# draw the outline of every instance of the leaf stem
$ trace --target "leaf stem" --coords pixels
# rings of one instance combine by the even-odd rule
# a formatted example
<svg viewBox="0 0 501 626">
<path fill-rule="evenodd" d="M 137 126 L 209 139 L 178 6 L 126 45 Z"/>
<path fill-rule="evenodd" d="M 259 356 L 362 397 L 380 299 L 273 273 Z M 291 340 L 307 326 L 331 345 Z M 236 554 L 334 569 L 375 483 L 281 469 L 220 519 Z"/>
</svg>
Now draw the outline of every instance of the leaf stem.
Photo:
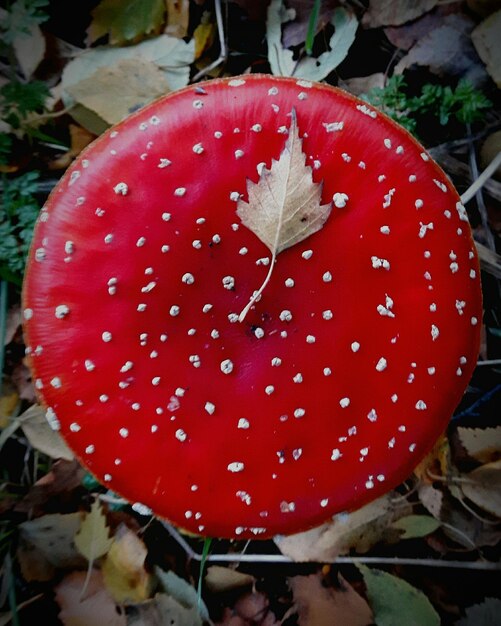
<svg viewBox="0 0 501 626">
<path fill-rule="evenodd" d="M 242 311 L 239 316 L 239 322 L 243 322 L 253 304 L 258 300 L 269 282 L 271 278 L 273 271 L 276 259 L 276 249 L 273 253 L 271 261 L 269 270 L 261 286 L 257 292 L 256 290 L 248 303 Z"/>
</svg>

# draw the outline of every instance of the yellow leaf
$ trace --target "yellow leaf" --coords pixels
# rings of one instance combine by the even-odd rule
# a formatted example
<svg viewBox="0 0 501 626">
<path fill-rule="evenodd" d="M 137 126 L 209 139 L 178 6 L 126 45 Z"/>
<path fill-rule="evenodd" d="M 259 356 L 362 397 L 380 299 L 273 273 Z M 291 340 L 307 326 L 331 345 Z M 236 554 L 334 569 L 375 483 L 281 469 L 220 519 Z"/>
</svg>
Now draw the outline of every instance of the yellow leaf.
<svg viewBox="0 0 501 626">
<path fill-rule="evenodd" d="M 204 13 L 201 22 L 194 31 L 193 36 L 195 43 L 195 59 L 201 57 L 205 50 L 209 48 L 213 41 L 216 30 L 215 24 L 209 20 L 209 13 Z"/>
<path fill-rule="evenodd" d="M 17 392 L 13 391 L 7 395 L 0 397 L 0 429 L 6 427 L 10 423 L 10 419 L 15 410 L 17 406 L 19 401 L 19 397 Z"/>
<path fill-rule="evenodd" d="M 109 537 L 109 531 L 105 514 L 104 513 L 101 504 L 97 498 L 92 504 L 90 512 L 86 515 L 81 524 L 79 532 L 75 535 L 75 544 L 80 553 L 90 562 L 105 555 L 110 549 L 113 543 L 113 539 Z"/>
<path fill-rule="evenodd" d="M 92 11 L 92 22 L 87 31 L 88 43 L 93 43 L 105 35 L 109 35 L 109 43 L 116 45 L 129 43 L 159 31 L 163 23 L 165 9 L 163 0 L 102 0 Z"/>
<path fill-rule="evenodd" d="M 262 168 L 259 181 L 255 183 L 249 179 L 247 184 L 248 202 L 240 199 L 237 205 L 237 212 L 243 224 L 253 232 L 272 252 L 272 258 L 268 275 L 259 290 L 254 295 L 240 316 L 241 322 L 250 308 L 259 297 L 271 277 L 276 257 L 279 253 L 312 235 L 323 227 L 331 212 L 332 203 L 321 205 L 322 183 L 314 183 L 312 176 L 312 168 L 306 165 L 306 156 L 302 150 L 302 140 L 299 135 L 295 109 L 291 114 L 291 125 L 285 146 L 278 160 L 273 159 L 270 169 Z"/>
<path fill-rule="evenodd" d="M 144 566 L 147 550 L 144 544 L 133 531 L 123 525 L 118 528 L 110 549 L 103 563 L 102 572 L 107 589 L 115 600 L 120 603 L 129 602 L 139 602 L 148 598 L 153 586 L 153 577 L 146 571 Z"/>
</svg>

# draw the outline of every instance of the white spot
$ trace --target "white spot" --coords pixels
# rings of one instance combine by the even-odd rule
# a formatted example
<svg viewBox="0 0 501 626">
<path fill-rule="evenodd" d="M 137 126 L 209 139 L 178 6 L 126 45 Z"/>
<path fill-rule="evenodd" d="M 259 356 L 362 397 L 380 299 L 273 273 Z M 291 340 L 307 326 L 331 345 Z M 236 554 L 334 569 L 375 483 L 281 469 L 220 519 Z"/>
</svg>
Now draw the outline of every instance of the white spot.
<svg viewBox="0 0 501 626">
<path fill-rule="evenodd" d="M 355 354 L 360 348 L 360 343 L 356 341 L 353 341 L 351 345 L 351 349 Z"/>
<path fill-rule="evenodd" d="M 378 417 L 376 410 L 373 408 L 372 408 L 367 415 L 367 417 L 369 420 L 369 421 L 373 422 L 377 421 Z"/>
<path fill-rule="evenodd" d="M 359 111 L 368 116 L 374 119 L 377 117 L 377 113 L 366 105 L 364 104 L 358 104 L 356 107 Z"/>
<path fill-rule="evenodd" d="M 308 260 L 312 257 L 313 253 L 314 252 L 310 249 L 311 250 L 306 250 L 302 252 L 302 255 L 301 255 L 303 259 Z"/>
<path fill-rule="evenodd" d="M 292 314 L 290 310 L 282 310 L 279 316 L 280 320 L 283 321 L 290 322 L 292 319 Z"/>
<path fill-rule="evenodd" d="M 213 415 L 214 413 L 216 408 L 214 404 L 213 403 L 208 401 L 208 402 L 205 403 L 205 410 L 209 415 Z"/>
<path fill-rule="evenodd" d="M 476 317 L 472 317 L 470 321 L 472 326 L 476 326 L 478 322 L 478 319 Z"/>
<path fill-rule="evenodd" d="M 192 355 L 190 355 L 188 359 L 189 361 L 193 366 L 193 367 L 198 368 L 201 366 L 201 360 L 199 356 L 200 355 L 194 354 Z"/>
<path fill-rule="evenodd" d="M 389 235 L 390 233 L 390 227 L 386 225 L 384 225 L 380 227 L 380 231 L 382 234 Z"/>
<path fill-rule="evenodd" d="M 390 139 L 389 138 L 385 138 L 383 144 L 384 142 L 385 147 L 389 149 L 392 147 L 392 143 Z"/>
<path fill-rule="evenodd" d="M 395 192 L 395 188 L 391 188 L 384 196 L 383 208 L 388 208 L 391 204 L 392 198 Z"/>
<path fill-rule="evenodd" d="M 227 467 L 228 471 L 235 473 L 242 472 L 244 469 L 244 464 L 245 463 L 236 461 L 237 462 L 231 462 Z"/>
<path fill-rule="evenodd" d="M 277 367 L 281 365 L 282 361 L 279 357 L 273 357 L 271 361 L 271 364 L 273 367 Z"/>
<path fill-rule="evenodd" d="M 262 131 L 262 127 L 261 124 L 254 124 L 251 128 L 252 131 L 255 132 L 260 132 Z"/>
<path fill-rule="evenodd" d="M 325 123 L 327 122 L 322 123 L 322 124 L 328 134 L 329 133 L 339 131 L 343 129 L 344 128 L 344 124 L 343 120 L 338 122 L 333 122 Z"/>
<path fill-rule="evenodd" d="M 122 195 L 123 196 L 127 195 L 128 191 L 128 185 L 124 182 L 120 182 L 113 188 L 114 192 L 118 195 Z"/>
<path fill-rule="evenodd" d="M 331 456 L 331 460 L 334 461 L 338 460 L 342 455 L 342 454 L 339 449 L 336 448 L 332 450 Z"/>
<path fill-rule="evenodd" d="M 130 370 L 133 366 L 133 362 L 131 361 L 126 361 L 124 365 L 121 367 L 120 372 L 123 373 L 124 373 Z"/>
<path fill-rule="evenodd" d="M 387 360 L 383 357 L 381 357 L 377 363 L 376 366 L 376 370 L 380 372 L 384 371 L 386 369 L 387 365 Z"/>
<path fill-rule="evenodd" d="M 235 158 L 238 159 L 242 158 L 244 155 L 244 151 L 240 149 L 236 149 L 234 153 Z"/>
<path fill-rule="evenodd" d="M 202 311 L 204 313 L 208 313 L 213 307 L 213 305 L 209 303 L 203 306 Z"/>
<path fill-rule="evenodd" d="M 326 310 L 322 312 L 322 318 L 327 321 L 332 319 L 333 318 L 333 314 L 332 310 Z"/>
<path fill-rule="evenodd" d="M 172 305 L 169 310 L 169 312 L 170 316 L 175 317 L 179 315 L 180 311 L 180 307 L 177 305 Z"/>
<path fill-rule="evenodd" d="M 152 378 L 151 383 L 154 386 L 158 386 L 160 384 L 161 378 L 158 376 Z"/>
<path fill-rule="evenodd" d="M 112 340 L 112 336 L 111 332 L 107 331 L 104 331 L 102 334 L 102 340 L 105 342 L 109 342 Z"/>
<path fill-rule="evenodd" d="M 181 442 L 183 442 L 187 439 L 187 435 L 183 429 L 177 429 L 175 433 L 175 437 Z"/>
<path fill-rule="evenodd" d="M 280 504 L 280 511 L 283 513 L 295 512 L 295 504 L 294 502 L 290 502 L 282 501 Z"/>
<path fill-rule="evenodd" d="M 204 148 L 202 144 L 203 143 L 197 143 L 192 147 L 192 151 L 196 154 L 201 154 L 204 152 Z"/>
<path fill-rule="evenodd" d="M 327 283 L 332 281 L 332 276 L 331 272 L 328 271 L 324 273 L 322 277 L 323 282 Z"/>
<path fill-rule="evenodd" d="M 162 169 L 171 165 L 171 161 L 169 159 L 165 158 L 160 158 L 159 162 L 157 166 L 158 168 Z"/>
<path fill-rule="evenodd" d="M 272 395 L 270 394 L 274 393 L 275 389 L 273 385 L 269 385 L 265 387 L 265 393 L 268 395 Z"/>
<path fill-rule="evenodd" d="M 326 367 L 324 368 L 323 369 L 323 373 L 326 377 L 331 375 L 332 373 L 332 372 L 331 368 L 327 367 Z"/>
<path fill-rule="evenodd" d="M 346 408 L 350 405 L 351 401 L 349 397 L 343 397 L 339 402 L 341 408 Z"/>
<path fill-rule="evenodd" d="M 428 230 L 433 230 L 434 226 L 433 222 L 431 222 L 427 224 L 420 222 L 420 227 L 418 236 L 420 237 L 418 238 L 424 238 Z"/>
<path fill-rule="evenodd" d="M 230 359 L 226 359 L 221 362 L 220 366 L 221 372 L 227 375 L 231 373 L 233 371 L 234 367 L 233 363 Z"/>
<path fill-rule="evenodd" d="M 233 79 L 228 82 L 228 85 L 232 87 L 236 87 L 244 85 L 246 81 L 243 79 Z"/>
<path fill-rule="evenodd" d="M 228 290 L 233 290 L 235 286 L 235 280 L 233 276 L 224 276 L 222 280 L 223 287 Z"/>
<path fill-rule="evenodd" d="M 184 196 L 186 192 L 186 188 L 182 187 L 175 188 L 174 195 L 180 197 Z"/>
<path fill-rule="evenodd" d="M 123 438 L 127 438 L 129 434 L 129 433 L 128 429 L 124 428 L 121 428 L 119 431 L 119 435 Z"/>
<path fill-rule="evenodd" d="M 242 429 L 247 429 L 251 426 L 250 425 L 249 421 L 245 418 L 240 418 L 238 422 L 237 428 Z"/>
<path fill-rule="evenodd" d="M 181 279 L 184 284 L 190 285 L 194 283 L 195 281 L 193 274 L 189 273 L 184 273 Z"/>
<path fill-rule="evenodd" d="M 415 203 L 414 204 L 416 208 L 417 209 L 418 209 L 422 208 L 424 204 L 422 199 L 416 199 Z"/>
<path fill-rule="evenodd" d="M 439 336 L 440 332 L 437 326 L 436 325 L 432 325 L 431 328 L 431 336 L 433 341 L 437 341 L 436 340 Z"/>
<path fill-rule="evenodd" d="M 265 333 L 264 331 L 261 327 L 257 327 L 254 331 L 254 334 L 256 338 L 260 339 L 264 337 Z"/>
<path fill-rule="evenodd" d="M 375 256 L 371 256 L 372 268 L 377 269 L 382 268 L 388 271 L 390 268 L 390 264 L 388 260 Z"/>
<path fill-rule="evenodd" d="M 296 418 L 300 418 L 304 416 L 306 412 L 304 408 L 298 408 L 294 410 L 294 417 Z"/>
</svg>

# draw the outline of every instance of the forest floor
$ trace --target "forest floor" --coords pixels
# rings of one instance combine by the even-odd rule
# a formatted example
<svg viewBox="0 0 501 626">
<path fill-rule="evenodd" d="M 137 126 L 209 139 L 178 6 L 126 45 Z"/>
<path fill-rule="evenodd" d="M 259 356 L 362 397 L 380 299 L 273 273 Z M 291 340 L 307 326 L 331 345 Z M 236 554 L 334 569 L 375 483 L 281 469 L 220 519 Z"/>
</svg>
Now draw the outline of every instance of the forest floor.
<svg viewBox="0 0 501 626">
<path fill-rule="evenodd" d="M 354 513 L 286 541 L 209 541 L 186 535 L 117 497 L 95 481 L 75 459 L 63 440 L 46 426 L 25 358 L 20 297 L 24 266 L 35 218 L 50 191 L 79 152 L 111 125 L 163 93 L 205 79 L 259 72 L 279 74 L 292 67 L 293 75 L 338 86 L 382 109 L 418 137 L 463 195 L 501 149 L 501 2 L 494 0 L 400 2 L 396 0 L 345 1 L 281 0 L 177 0 L 79 0 L 18 0 L 1 3 L 0 92 L 0 168 L 3 201 L 0 210 L 0 323 L 2 382 L 0 397 L 0 625 L 61 624 L 68 626 L 136 625 L 315 626 L 417 625 L 494 626 L 501 623 L 500 547 L 501 543 L 501 289 L 501 166 L 466 205 L 481 263 L 484 313 L 479 361 L 469 385 L 444 434 L 430 454 L 401 487 Z M 76 61 L 84 50 L 96 55 L 84 69 Z M 151 44 L 149 56 L 142 56 L 140 45 Z M 142 81 L 127 80 L 132 68 Z M 313 56 L 319 61 L 313 65 L 303 62 Z"/>
</svg>

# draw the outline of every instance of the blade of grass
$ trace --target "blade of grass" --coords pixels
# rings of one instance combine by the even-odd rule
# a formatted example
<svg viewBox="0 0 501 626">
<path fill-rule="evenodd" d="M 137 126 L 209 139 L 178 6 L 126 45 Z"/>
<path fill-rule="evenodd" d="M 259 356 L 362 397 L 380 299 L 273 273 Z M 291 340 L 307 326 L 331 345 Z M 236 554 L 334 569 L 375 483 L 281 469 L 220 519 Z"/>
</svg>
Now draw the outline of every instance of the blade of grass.
<svg viewBox="0 0 501 626">
<path fill-rule="evenodd" d="M 315 0 L 310 15 L 308 24 L 308 28 L 305 43 L 305 51 L 307 55 L 311 56 L 319 16 L 321 4 L 321 0 Z"/>
<path fill-rule="evenodd" d="M 199 610 L 201 605 L 202 599 L 201 595 L 202 593 L 202 587 L 203 573 L 207 562 L 207 558 L 209 553 L 212 541 L 212 538 L 208 537 L 205 537 L 203 547 L 200 568 L 198 583 L 197 592 Z"/>
</svg>

